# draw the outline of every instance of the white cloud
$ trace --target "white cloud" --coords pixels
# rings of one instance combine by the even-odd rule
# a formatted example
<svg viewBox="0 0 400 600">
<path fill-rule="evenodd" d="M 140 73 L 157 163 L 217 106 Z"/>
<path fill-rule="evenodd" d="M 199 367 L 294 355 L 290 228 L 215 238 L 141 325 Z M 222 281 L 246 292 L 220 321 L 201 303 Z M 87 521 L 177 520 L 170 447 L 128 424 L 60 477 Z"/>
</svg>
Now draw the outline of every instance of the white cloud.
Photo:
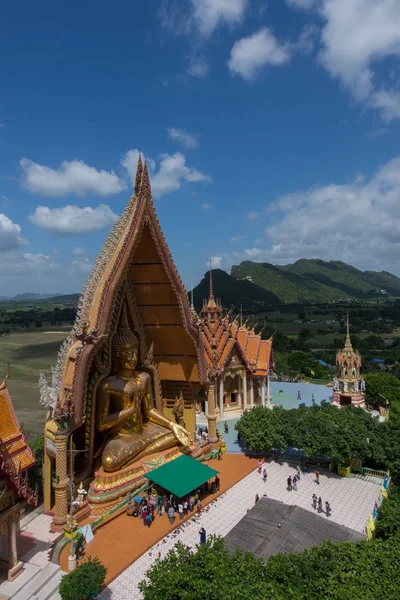
<svg viewBox="0 0 400 600">
<path fill-rule="evenodd" d="M 216 255 L 218 256 L 212 256 L 211 259 L 211 268 L 213 269 L 217 269 L 222 267 L 223 261 L 223 256 L 220 256 Z M 210 261 L 208 261 L 207 266 L 209 266 Z"/>
<path fill-rule="evenodd" d="M 289 5 L 307 10 L 314 9 L 324 22 L 321 35 L 321 47 L 318 59 L 332 77 L 339 80 L 350 92 L 356 101 L 379 111 L 383 119 L 387 121 L 400 118 L 400 93 L 389 74 L 385 83 L 385 73 L 376 70 L 385 59 L 400 57 L 400 3 L 396 0 L 286 0 Z"/>
<path fill-rule="evenodd" d="M 75 247 L 73 250 L 73 254 L 76 256 L 81 256 L 85 254 L 85 250 L 81 247 Z"/>
<path fill-rule="evenodd" d="M 20 163 L 23 172 L 22 181 L 23 185 L 28 191 L 46 196 L 60 197 L 71 194 L 83 196 L 89 193 L 94 193 L 103 196 L 118 193 L 126 189 L 126 184 L 115 173 L 97 169 L 87 165 L 82 161 L 76 160 L 70 161 L 63 161 L 58 169 L 54 169 L 34 162 L 26 158 L 21 158 Z"/>
<path fill-rule="evenodd" d="M 202 173 L 193 167 L 187 167 L 185 157 L 182 153 L 178 152 L 173 155 L 163 154 L 162 153 L 159 168 L 156 173 L 152 176 L 151 183 L 153 195 L 156 199 L 168 193 L 179 190 L 184 183 L 210 182 L 212 178 Z"/>
<path fill-rule="evenodd" d="M 190 0 L 191 10 L 191 18 L 195 26 L 203 37 L 209 37 L 220 25 L 226 25 L 231 27 L 239 24 L 243 21 L 248 4 L 248 0 Z"/>
<path fill-rule="evenodd" d="M 238 235 L 231 237 L 230 240 L 233 244 L 234 243 L 238 242 L 246 238 L 246 235 Z"/>
<path fill-rule="evenodd" d="M 340 260 L 365 269 L 385 269 L 400 273 L 400 156 L 388 162 L 370 179 L 356 177 L 352 183 L 339 185 L 331 184 L 284 196 L 278 199 L 275 204 L 275 210 L 283 213 L 283 217 L 277 224 L 267 227 L 266 232 L 265 248 L 257 258 L 275 263 L 291 262 L 300 258 L 321 258 L 327 260 Z"/>
<path fill-rule="evenodd" d="M 207 77 L 210 68 L 208 63 L 204 57 L 200 56 L 192 56 L 190 59 L 189 64 L 187 69 L 187 73 L 192 76 L 201 79 Z"/>
<path fill-rule="evenodd" d="M 0 213 L 0 252 L 15 249 L 27 244 L 28 242 L 21 237 L 21 228 L 18 224 L 14 223 L 4 214 Z"/>
<path fill-rule="evenodd" d="M 280 66 L 286 63 L 290 60 L 290 50 L 288 44 L 281 44 L 270 30 L 264 27 L 254 34 L 243 38 L 238 41 L 233 45 L 230 58 L 227 63 L 229 70 L 232 75 L 238 75 L 249 81 L 253 80 L 258 74 L 260 70 L 268 65 L 273 66 Z"/>
<path fill-rule="evenodd" d="M 254 247 L 253 248 L 247 249 L 246 248 L 244 252 L 246 257 L 251 258 L 251 259 L 259 257 L 262 253 L 262 251 L 260 248 Z"/>
<path fill-rule="evenodd" d="M 72 269 L 73 269 L 75 273 L 87 276 L 89 275 L 93 267 L 93 265 L 90 260 L 86 257 L 80 260 L 74 260 L 72 263 Z"/>
<path fill-rule="evenodd" d="M 209 203 L 203 203 L 202 205 L 201 203 L 201 208 L 204 210 L 208 210 L 211 206 L 211 204 Z"/>
<path fill-rule="evenodd" d="M 195 148 L 199 146 L 199 134 L 191 134 L 184 129 L 181 129 L 172 127 L 167 129 L 168 137 L 172 140 L 177 142 L 181 144 L 187 148 Z"/>
<path fill-rule="evenodd" d="M 46 231 L 57 235 L 66 236 L 77 235 L 92 232 L 99 231 L 109 226 L 115 222 L 118 217 L 111 209 L 108 205 L 100 205 L 94 208 L 90 207 L 81 208 L 76 206 L 68 205 L 66 207 L 51 209 L 45 206 L 38 206 L 33 214 L 29 215 L 29 220 L 33 223 Z"/>
<path fill-rule="evenodd" d="M 249 211 L 246 216 L 247 220 L 253 221 L 259 218 L 259 217 L 262 213 L 254 211 Z"/>
</svg>

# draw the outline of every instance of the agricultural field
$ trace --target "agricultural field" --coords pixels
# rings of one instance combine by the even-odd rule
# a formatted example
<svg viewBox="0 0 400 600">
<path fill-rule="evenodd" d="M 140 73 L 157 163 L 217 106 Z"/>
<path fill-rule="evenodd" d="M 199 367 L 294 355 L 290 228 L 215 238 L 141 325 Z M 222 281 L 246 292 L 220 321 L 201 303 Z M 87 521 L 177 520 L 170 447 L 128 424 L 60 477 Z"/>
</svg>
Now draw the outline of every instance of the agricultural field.
<svg viewBox="0 0 400 600">
<path fill-rule="evenodd" d="M 0 378 L 2 379 L 7 371 L 7 361 L 11 367 L 11 374 L 8 380 L 8 387 L 18 419 L 23 425 L 24 431 L 30 441 L 39 434 L 43 433 L 45 410 L 39 403 L 39 387 L 38 383 L 40 372 L 50 375 L 51 366 L 55 364 L 59 348 L 68 332 L 56 329 L 48 331 L 39 330 L 11 333 L 0 337 Z"/>
</svg>

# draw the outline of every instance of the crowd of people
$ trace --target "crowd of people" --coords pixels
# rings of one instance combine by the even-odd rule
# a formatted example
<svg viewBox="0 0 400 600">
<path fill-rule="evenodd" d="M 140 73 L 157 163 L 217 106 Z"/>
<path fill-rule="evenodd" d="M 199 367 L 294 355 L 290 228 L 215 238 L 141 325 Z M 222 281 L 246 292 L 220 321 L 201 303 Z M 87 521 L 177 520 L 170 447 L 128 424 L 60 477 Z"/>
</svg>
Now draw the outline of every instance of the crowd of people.
<svg viewBox="0 0 400 600">
<path fill-rule="evenodd" d="M 150 527 L 154 519 L 156 514 L 161 517 L 165 512 L 171 525 L 174 523 L 177 516 L 181 521 L 186 516 L 195 512 L 200 513 L 203 507 L 202 500 L 211 493 L 212 494 L 220 490 L 220 480 L 217 475 L 211 483 L 206 482 L 190 494 L 182 498 L 178 498 L 171 494 L 166 493 L 160 494 L 156 497 L 152 496 L 143 497 L 140 502 L 135 502 L 135 507 L 132 507 L 130 496 L 127 500 L 127 510 L 128 514 L 142 519 L 144 526 Z"/>
</svg>

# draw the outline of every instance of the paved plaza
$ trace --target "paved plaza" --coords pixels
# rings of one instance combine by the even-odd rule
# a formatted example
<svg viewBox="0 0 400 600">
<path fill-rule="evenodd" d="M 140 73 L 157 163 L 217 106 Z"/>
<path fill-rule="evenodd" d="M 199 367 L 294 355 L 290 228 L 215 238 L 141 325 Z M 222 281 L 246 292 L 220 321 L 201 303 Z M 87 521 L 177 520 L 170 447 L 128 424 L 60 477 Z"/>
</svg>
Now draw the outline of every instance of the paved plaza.
<svg viewBox="0 0 400 600">
<path fill-rule="evenodd" d="M 178 540 L 193 548 L 199 541 L 199 528 L 204 527 L 208 535 L 215 534 L 223 537 L 240 521 L 254 504 L 256 493 L 261 497 L 265 494 L 270 498 L 283 501 L 287 504 L 295 504 L 307 510 L 313 511 L 312 502 L 313 492 L 322 498 L 323 506 L 327 499 L 332 508 L 331 520 L 365 534 L 365 525 L 380 491 L 382 480 L 375 478 L 342 478 L 332 474 L 321 474 L 319 486 L 316 482 L 314 474 L 303 474 L 298 485 L 298 492 L 286 490 L 287 477 L 295 474 L 295 469 L 285 464 L 269 463 L 267 467 L 268 477 L 266 485 L 256 470 L 242 480 L 208 506 L 201 515 L 177 528 L 143 555 L 112 582 L 100 595 L 101 600 L 141 600 L 142 596 L 137 588 L 139 582 L 143 580 L 146 572 L 157 557 L 164 557 Z M 324 519 L 329 518 L 323 513 L 318 517 Z M 90 555 L 90 544 L 86 551 Z"/>
</svg>

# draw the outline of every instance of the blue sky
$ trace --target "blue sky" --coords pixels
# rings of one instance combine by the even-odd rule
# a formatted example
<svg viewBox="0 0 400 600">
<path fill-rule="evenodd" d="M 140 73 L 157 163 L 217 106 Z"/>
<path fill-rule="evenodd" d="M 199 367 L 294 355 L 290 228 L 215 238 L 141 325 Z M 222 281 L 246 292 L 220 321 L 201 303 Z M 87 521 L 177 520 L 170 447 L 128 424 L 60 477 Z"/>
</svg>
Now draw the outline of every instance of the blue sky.
<svg viewBox="0 0 400 600">
<path fill-rule="evenodd" d="M 149 161 L 157 212 L 176 264 L 188 289 L 204 275 L 210 255 L 214 266 L 228 269 L 244 259 L 284 264 L 303 258 L 341 259 L 362 269 L 384 269 L 400 274 L 400 88 L 400 3 L 395 0 L 153 0 L 142 3 L 122 0 L 57 3 L 42 0 L 38 6 L 23 0 L 0 8 L 0 82 L 0 296 L 24 292 L 69 293 L 79 291 L 111 225 L 129 199 L 138 147 Z"/>
</svg>

